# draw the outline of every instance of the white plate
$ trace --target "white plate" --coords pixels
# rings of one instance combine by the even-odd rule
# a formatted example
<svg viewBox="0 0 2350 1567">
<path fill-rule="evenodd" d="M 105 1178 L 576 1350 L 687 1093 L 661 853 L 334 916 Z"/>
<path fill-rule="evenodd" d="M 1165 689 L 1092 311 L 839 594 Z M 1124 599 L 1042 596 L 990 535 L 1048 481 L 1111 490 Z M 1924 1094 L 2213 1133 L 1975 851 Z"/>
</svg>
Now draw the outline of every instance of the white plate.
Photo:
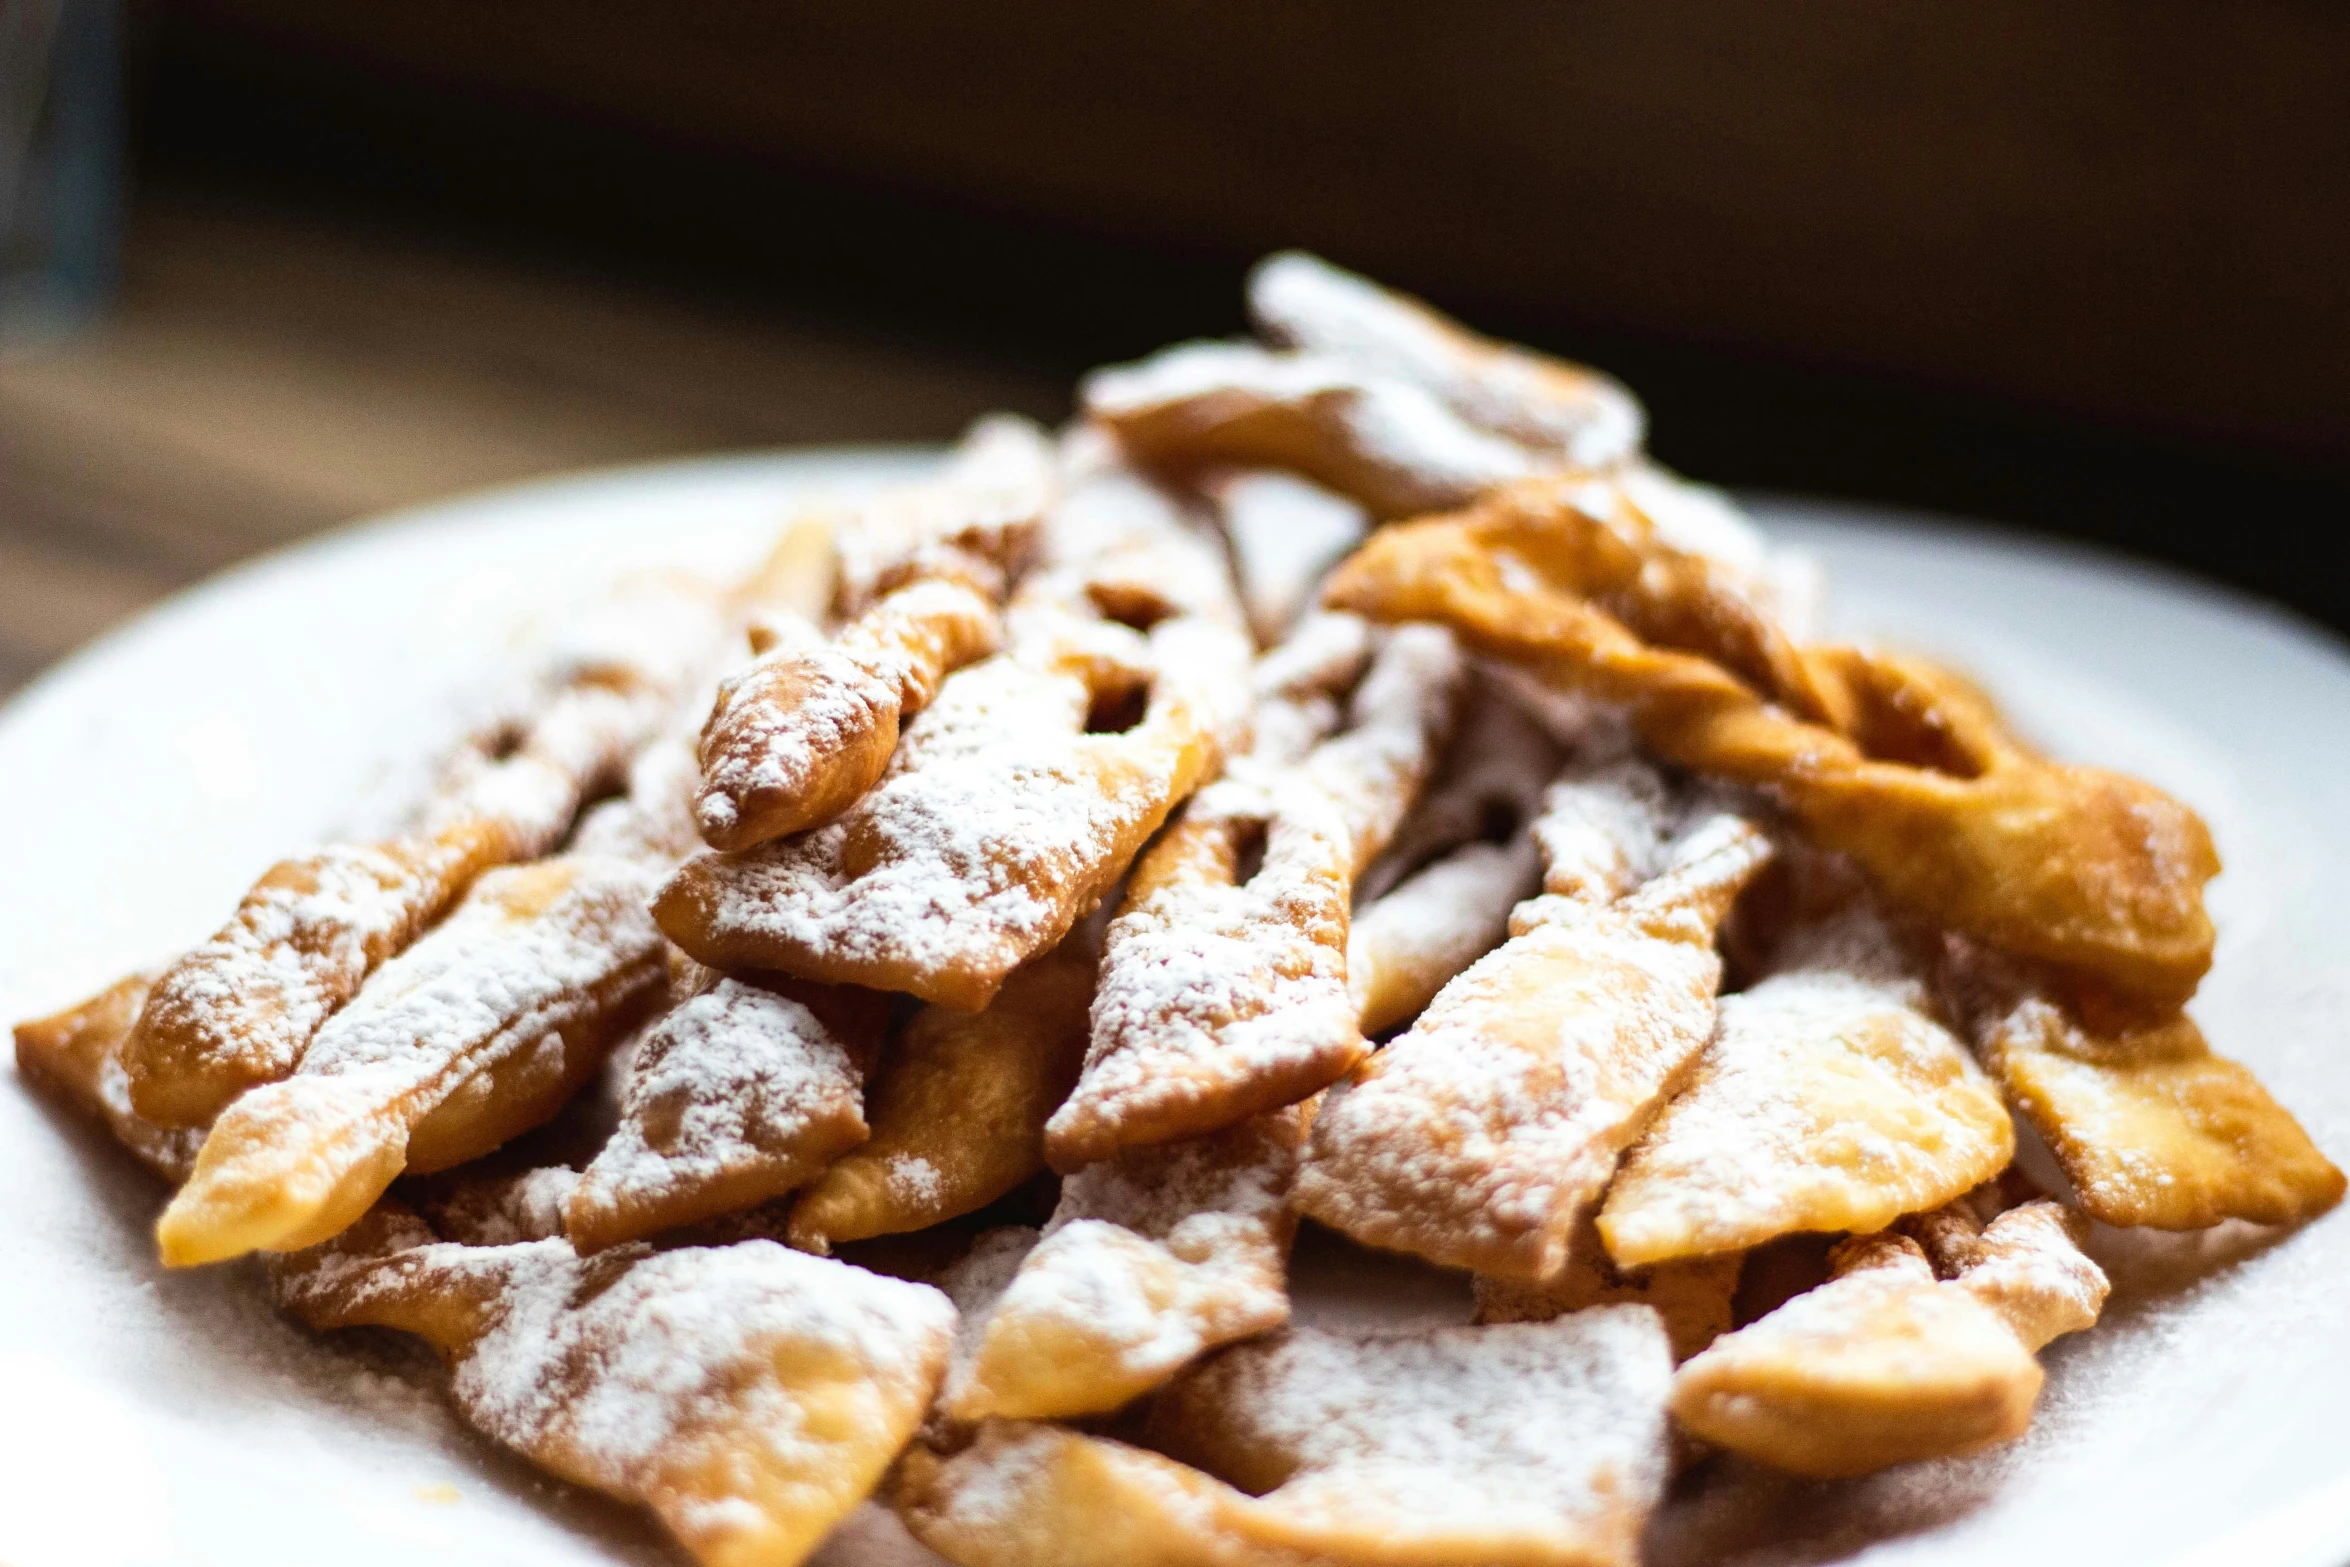
<svg viewBox="0 0 2350 1567">
<path fill-rule="evenodd" d="M 792 505 L 869 490 L 928 460 L 903 449 L 691 462 L 536 485 L 393 517 L 267 559 L 183 596 L 53 671 L 0 716 L 0 1020 L 48 1012 L 208 933 L 261 865 L 351 821 L 359 801 L 530 612 L 565 602 L 629 563 L 745 564 Z M 0 1087 L 0 1556 L 9 1567 L 285 1567 L 640 1562 L 676 1559 L 635 1513 L 546 1481 L 457 1428 L 436 1402 L 420 1359 L 392 1339 L 319 1342 L 273 1317 L 245 1267 L 162 1274 L 146 1238 L 159 1193 L 92 1134 L 10 1084 Z M 2350 1151 L 2350 928 L 2333 900 L 2350 881 L 2350 662 L 2324 638 L 2257 604 L 2110 558 L 1875 511 L 1781 502 L 1760 507 L 1773 532 L 1813 548 L 1829 567 L 1838 625 L 1953 657 L 1982 676 L 2025 725 L 2065 754 L 2139 771 L 2204 811 L 2230 864 L 2212 896 L 2224 939 L 2196 1011 L 2221 1050 L 2248 1060 L 2329 1150 Z M 2141 1563 L 2334 1565 L 2350 1555 L 2350 1221 L 2338 1214 L 2282 1240 L 2242 1228 L 2189 1238 L 2099 1235 L 2117 1286 L 2104 1325 L 2050 1348 L 2050 1381 L 2033 1437 L 2000 1453 L 1821 1487 L 1725 1465 L 1670 1507 L 1651 1554 L 1657 1562 Z"/>
</svg>

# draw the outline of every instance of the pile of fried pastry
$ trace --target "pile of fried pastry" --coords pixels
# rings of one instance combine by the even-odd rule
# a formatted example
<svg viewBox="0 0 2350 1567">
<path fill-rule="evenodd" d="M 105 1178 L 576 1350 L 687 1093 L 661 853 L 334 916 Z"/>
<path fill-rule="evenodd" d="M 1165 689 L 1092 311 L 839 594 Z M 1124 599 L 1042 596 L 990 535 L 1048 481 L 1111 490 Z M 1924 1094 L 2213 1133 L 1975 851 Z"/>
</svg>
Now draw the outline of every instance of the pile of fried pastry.
<svg viewBox="0 0 2350 1567">
<path fill-rule="evenodd" d="M 1840 1477 L 2015 1439 L 2031 1421 L 2045 1342 L 2094 1324 L 2108 1289 L 2087 1226 L 2303 1222 L 2339 1201 L 2345 1180 L 2247 1070 L 2212 1052 L 2183 1010 L 2212 956 L 2210 836 L 2189 809 L 2143 782 L 2040 755 L 1961 677 L 1917 658 L 1815 639 L 1816 578 L 1725 502 L 1644 458 L 1642 409 L 1605 375 L 1487 340 L 1354 276 L 1290 253 L 1251 278 L 1260 342 L 1195 343 L 1089 377 L 1068 430 L 984 420 L 935 479 L 791 525 L 745 582 L 634 577 L 579 611 L 388 841 L 335 844 L 268 870 L 209 941 L 15 1036 L 19 1064 L 175 1186 L 155 1234 L 175 1268 L 264 1253 L 275 1297 L 306 1325 L 405 1329 L 441 1352 L 462 1417 L 555 1475 L 650 1507 L 698 1562 L 799 1563 L 870 1496 L 940 1556 L 971 1567 L 1357 1563 L 1629 1564 L 1670 1476 L 1722 1449 L 1806 1477 Z M 1299 1220 L 1474 1278 L 1475 1321 L 1351 1333 L 1289 1325 L 1288 1261 Z M 1737 1292 L 1744 1262 L 1773 1247 L 1813 1271 L 1759 1310 Z"/>
</svg>

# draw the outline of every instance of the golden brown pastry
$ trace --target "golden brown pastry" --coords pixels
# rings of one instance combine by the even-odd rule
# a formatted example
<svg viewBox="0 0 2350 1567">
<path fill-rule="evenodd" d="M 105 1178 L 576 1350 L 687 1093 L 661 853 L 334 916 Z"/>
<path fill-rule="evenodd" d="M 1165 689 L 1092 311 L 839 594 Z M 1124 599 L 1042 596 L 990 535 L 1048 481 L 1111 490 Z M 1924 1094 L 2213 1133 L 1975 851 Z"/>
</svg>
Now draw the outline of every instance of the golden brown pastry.
<svg viewBox="0 0 2350 1567">
<path fill-rule="evenodd" d="M 1314 1093 L 1347 1071 L 1366 1051 L 1345 976 L 1346 929 L 1355 876 L 1382 849 L 1430 772 L 1449 730 L 1462 670 L 1450 638 L 1429 628 L 1403 628 L 1381 646 L 1351 697 L 1347 727 L 1291 766 L 1256 751 L 1201 793 L 1138 865 L 1107 937 L 1086 1065 L 1073 1092 L 1047 1125 L 1047 1158 L 1065 1172 L 1124 1148 L 1201 1135 Z"/>
<path fill-rule="evenodd" d="M 1361 504 L 1376 519 L 1403 517 L 1467 502 L 1496 485 L 1542 471 L 1546 462 L 1502 437 L 1476 428 L 1418 385 L 1326 355 L 1277 355 L 1249 344 L 1208 342 L 1175 346 L 1139 363 L 1095 371 L 1080 386 L 1086 416 L 1115 433 L 1122 448 L 1143 465 L 1180 472 L 1207 466 L 1268 466 L 1298 473 Z"/>
<path fill-rule="evenodd" d="M 1622 461 L 1637 451 L 1645 433 L 1645 413 L 1626 387 L 1600 371 L 1478 336 L 1416 299 L 1391 291 L 1303 252 L 1287 251 L 1266 258 L 1252 271 L 1247 293 L 1252 317 L 1269 340 L 1287 348 L 1326 355 L 1421 386 L 1470 423 L 1581 468 L 1600 468 Z"/>
<path fill-rule="evenodd" d="M 1619 1268 L 1608 1256 L 1596 1229 L 1586 1222 L 1573 1237 L 1564 1269 L 1549 1281 L 1531 1282 L 1479 1274 L 1474 1279 L 1477 1323 L 1541 1322 L 1598 1305 L 1644 1305 L 1655 1309 L 1665 1327 L 1676 1363 L 1686 1360 L 1732 1329 L 1736 1296 L 1746 1253 L 1728 1252 L 1634 1269 Z"/>
<path fill-rule="evenodd" d="M 1276 1328 L 1287 1320 L 1286 1260 L 1295 1225 L 1287 1200 L 1311 1107 L 1292 1105 L 1190 1141 L 1131 1150 L 1069 1176 L 1051 1222 L 990 1311 L 970 1359 L 946 1388 L 941 1407 L 953 1419 L 1058 1417 L 1111 1412 L 1158 1385 L 1207 1349 Z"/>
<path fill-rule="evenodd" d="M 1246 730 L 1248 645 L 1221 564 L 1164 493 L 1115 470 L 1073 487 L 1048 522 L 1048 557 L 1011 603 L 1007 651 L 956 672 L 906 732 L 881 782 L 840 817 L 813 831 L 733 855 L 704 854 L 686 862 L 661 893 L 656 910 L 664 932 L 695 957 L 724 969 L 771 969 L 822 982 L 904 992 L 970 1012 L 984 1007 L 1015 967 L 1052 947 L 1115 885 L 1143 844 Z M 1105 516 L 1090 546 L 1059 559 L 1051 542 L 1071 511 Z"/>
<path fill-rule="evenodd" d="M 140 1116 L 132 1104 L 122 1056 L 126 1041 L 153 984 L 154 974 L 131 974 L 94 997 L 55 1015 L 15 1025 L 14 1039 L 17 1070 L 27 1080 L 63 1098 L 77 1110 L 105 1126 L 115 1139 L 153 1172 L 175 1185 L 186 1178 L 203 1140 L 202 1128 L 162 1128 Z"/>
<path fill-rule="evenodd" d="M 628 582 L 569 633 L 553 660 L 552 690 L 507 754 L 434 803 L 419 831 L 381 845 L 340 845 L 272 867 L 251 890 L 226 928 L 173 964 L 158 981 L 124 1052 L 132 1098 L 142 1116 L 167 1126 L 203 1126 L 241 1092 L 292 1073 L 321 1025 L 358 992 L 365 979 L 450 909 L 481 871 L 549 853 L 594 792 L 621 783 L 632 754 L 654 735 L 710 654 L 723 623 L 716 597 L 705 589 L 663 577 Z"/>
<path fill-rule="evenodd" d="M 1044 1170 L 1044 1123 L 1075 1082 L 1085 1048 L 1098 949 L 1078 932 L 1053 951 L 1015 971 L 985 1010 L 975 1014 L 925 1007 L 890 1046 L 868 1085 L 863 1112 L 872 1134 L 816 1177 L 792 1207 L 787 1235 L 792 1246 L 822 1253 L 838 1242 L 918 1230 L 984 1207 Z"/>
<path fill-rule="evenodd" d="M 703 779 L 694 807 L 702 836 L 715 849 L 743 849 L 832 819 L 875 784 L 895 747 L 902 722 L 928 704 L 947 673 L 995 650 L 1002 633 L 995 610 L 1033 548 L 1052 484 L 1052 452 L 1041 431 L 1009 419 L 982 422 L 940 479 L 885 496 L 848 524 L 849 582 L 878 596 L 860 605 L 831 641 L 784 635 L 723 684 L 699 742 Z"/>
<path fill-rule="evenodd" d="M 1736 814 L 1674 797 L 1652 767 L 1632 761 L 1572 771 L 1553 788 L 1537 833 L 1547 861 L 1546 893 L 1513 914 L 1511 939 L 1447 985 L 1416 1023 L 1332 1090 L 1316 1124 L 1296 1196 L 1301 1211 L 1366 1243 L 1501 1276 L 1539 1282 L 1560 1272 L 1574 1228 L 1611 1178 L 1618 1157 L 1694 1062 L 1712 1031 L 1721 966 L 1712 935 L 1734 896 L 1770 854 L 1765 836 Z"/>
<path fill-rule="evenodd" d="M 244 1094 L 212 1125 L 189 1179 L 157 1224 L 158 1249 L 170 1267 L 219 1261 L 255 1250 L 288 1251 L 315 1244 L 352 1224 L 402 1171 L 428 1172 L 464 1163 L 552 1116 L 595 1072 L 612 1046 L 659 1002 L 667 979 L 665 949 L 644 906 L 651 884 L 641 866 L 620 860 L 568 857 L 488 872 L 447 920 L 374 975 L 366 989 L 321 1029 L 294 1075 Z"/>
<path fill-rule="evenodd" d="M 451 1394 L 468 1423 L 557 1476 L 649 1507 L 705 1567 L 794 1567 L 873 1489 L 919 1423 L 946 1364 L 955 1312 L 936 1291 L 758 1241 L 656 1252 L 631 1244 L 582 1259 L 560 1238 L 474 1246 L 442 1241 L 408 1210 L 385 1204 L 334 1242 L 276 1264 L 276 1291 L 286 1308 L 312 1328 L 387 1327 L 421 1335 L 452 1364 Z"/>
<path fill-rule="evenodd" d="M 1226 1514 L 1227 1527 L 1249 1543 L 1347 1563 L 1476 1563 L 1504 1567 L 1633 1567 L 1645 1518 L 1660 1500 L 1668 1469 L 1665 1411 L 1672 1359 L 1656 1313 L 1636 1305 L 1596 1307 L 1544 1322 L 1436 1329 L 1356 1338 L 1302 1329 L 1227 1350 L 1188 1373 L 1155 1401 L 1146 1430 L 1152 1446 L 1255 1495 L 1254 1503 Z"/>
<path fill-rule="evenodd" d="M 1994 1087 L 1941 1017 L 1930 993 L 1930 967 L 1903 947 L 1866 888 L 1846 872 L 1781 937 L 1765 978 L 1721 1002 L 1717 1030 L 1694 1071 L 1623 1161 L 1596 1221 L 1612 1261 L 1631 1268 L 1745 1249 L 1797 1232 L 1869 1232 L 1950 1201 L 1998 1174 L 2013 1158 L 2015 1131 Z"/>
<path fill-rule="evenodd" d="M 1708 574 L 1702 561 L 1664 548 L 1608 487 L 1544 479 L 1497 492 L 1471 510 L 1382 531 L 1332 577 L 1326 601 L 1382 620 L 1433 619 L 1453 627 L 1475 651 L 1523 664 L 1548 681 L 1629 707 L 1643 741 L 1670 762 L 1771 790 L 1819 845 L 1856 859 L 1897 907 L 1995 946 L 2077 970 L 2157 1004 L 2188 997 L 2209 964 L 2213 935 L 2200 893 L 2219 863 L 2202 822 L 2162 792 L 2112 772 L 2040 761 L 2009 742 L 1971 694 L 1912 662 L 1847 650 L 1796 650 L 1759 607 Z"/>
<path fill-rule="evenodd" d="M 771 977 L 712 977 L 712 983 L 653 1024 L 630 1054 L 621 1089 L 619 1123 L 585 1171 L 567 1207 L 565 1233 L 583 1254 L 747 1208 L 807 1185 L 839 1155 L 866 1140 L 862 1092 L 887 1024 L 888 1000 L 877 993 Z"/>
<path fill-rule="evenodd" d="M 2053 1336 L 2093 1325 L 2108 1289 L 2104 1274 L 2078 1250 L 2082 1222 L 2044 1201 L 2006 1213 L 1969 1243 L 1943 1233 L 1937 1244 L 1947 1283 L 1914 1239 L 1891 1233 L 1854 1237 L 1837 1248 L 1832 1280 L 1715 1343 L 1676 1373 L 1672 1400 L 1674 1418 L 1694 1435 L 1774 1466 L 1814 1478 L 1846 1478 L 1918 1458 L 1965 1452 L 2015 1439 L 2027 1429 L 2043 1377 L 2032 1353 Z"/>
<path fill-rule="evenodd" d="M 2345 1177 L 2247 1068 L 2212 1052 L 2194 1019 L 2180 1013 L 2148 1021 L 2123 1008 L 2099 1007 L 2106 1020 L 2092 1026 L 2079 1002 L 2066 1003 L 2058 986 L 2036 983 L 2025 967 L 1959 945 L 1951 962 L 1952 992 L 1978 1051 L 2012 1106 L 2045 1139 L 2089 1214 L 2110 1225 L 2200 1229 L 2232 1218 L 2267 1224 L 2300 1223 L 2332 1209 L 2344 1197 Z"/>
</svg>

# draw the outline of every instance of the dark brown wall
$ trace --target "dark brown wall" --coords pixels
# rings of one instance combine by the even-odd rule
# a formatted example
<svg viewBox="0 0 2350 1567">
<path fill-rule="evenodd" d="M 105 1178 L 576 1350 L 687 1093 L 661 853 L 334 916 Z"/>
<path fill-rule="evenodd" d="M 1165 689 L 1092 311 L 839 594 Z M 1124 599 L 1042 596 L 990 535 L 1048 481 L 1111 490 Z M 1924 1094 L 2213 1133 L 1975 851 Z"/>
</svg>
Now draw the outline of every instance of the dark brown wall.
<svg viewBox="0 0 2350 1567">
<path fill-rule="evenodd" d="M 1444 4 L 854 0 L 788 5 L 737 0 L 179 0 L 169 25 L 208 48 L 576 121 L 1219 260 L 1298 242 L 1511 323 L 1743 353 L 2331 463 L 2350 460 L 2350 8 L 2291 0 L 1818 0 L 1797 4 Z"/>
</svg>

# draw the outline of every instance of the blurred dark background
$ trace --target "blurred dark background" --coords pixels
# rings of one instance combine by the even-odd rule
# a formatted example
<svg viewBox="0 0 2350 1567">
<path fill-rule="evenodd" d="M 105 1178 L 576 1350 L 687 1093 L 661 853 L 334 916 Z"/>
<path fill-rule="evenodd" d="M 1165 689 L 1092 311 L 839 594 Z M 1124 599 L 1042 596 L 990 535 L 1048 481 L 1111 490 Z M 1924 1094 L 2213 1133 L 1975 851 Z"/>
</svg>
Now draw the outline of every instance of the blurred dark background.
<svg viewBox="0 0 2350 1567">
<path fill-rule="evenodd" d="M 1240 271 L 1266 249 L 1299 244 L 1421 293 L 1481 326 L 1611 367 L 1648 400 L 1660 457 L 1710 481 L 1905 503 L 2096 541 L 2222 578 L 2350 630 L 2350 592 L 2324 543 L 2350 515 L 2350 9 L 2313 0 L 2000 0 L 1702 5 L 1673 0 L 1457 4 L 842 0 L 165 0 L 122 15 L 129 196 L 119 282 L 99 323 L 0 359 L 0 553 L 0 690 L 152 593 L 260 547 L 366 510 L 578 464 L 798 440 L 939 438 L 988 405 L 1056 415 L 1081 368 L 1240 324 Z"/>
</svg>

